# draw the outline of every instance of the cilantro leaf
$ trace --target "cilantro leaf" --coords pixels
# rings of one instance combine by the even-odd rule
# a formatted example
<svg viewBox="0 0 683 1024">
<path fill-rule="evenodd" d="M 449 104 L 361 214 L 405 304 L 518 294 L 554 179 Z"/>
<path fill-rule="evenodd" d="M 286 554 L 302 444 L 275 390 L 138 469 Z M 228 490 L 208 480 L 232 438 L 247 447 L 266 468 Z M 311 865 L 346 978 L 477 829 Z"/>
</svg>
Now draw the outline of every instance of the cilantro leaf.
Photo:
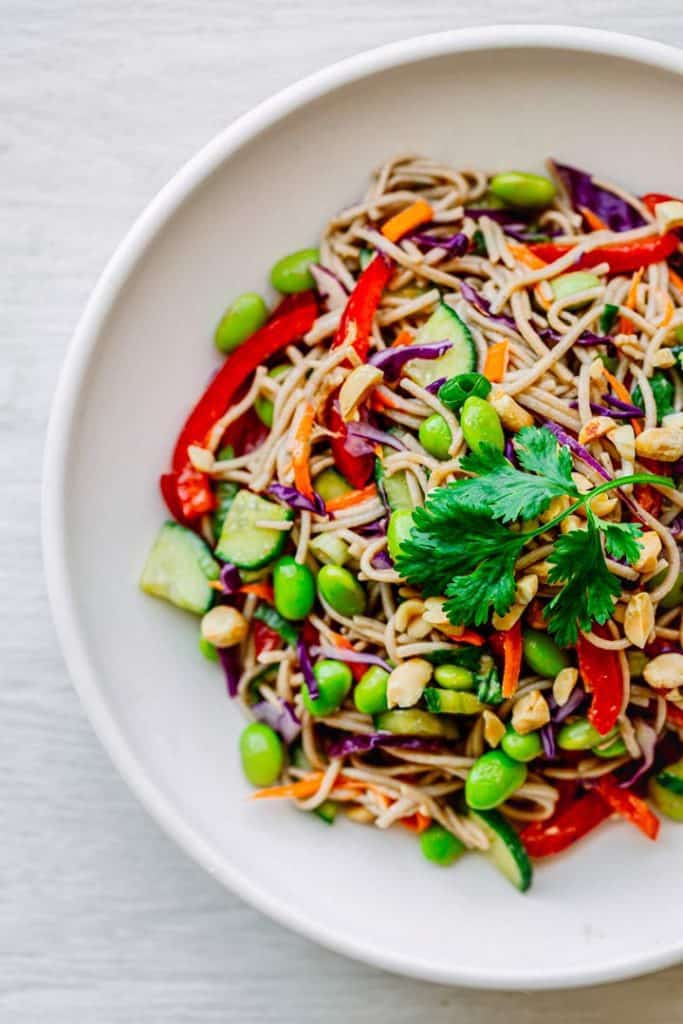
<svg viewBox="0 0 683 1024">
<path fill-rule="evenodd" d="M 635 523 L 623 523 L 609 522 L 591 515 L 592 521 L 598 530 L 605 536 L 605 549 L 610 556 L 616 560 L 625 559 L 629 564 L 633 564 L 638 559 L 642 546 L 640 542 L 642 535 L 642 529 L 640 525 Z"/>
<path fill-rule="evenodd" d="M 621 592 L 621 582 L 609 571 L 604 558 L 600 538 L 600 530 L 590 516 L 586 530 L 577 530 L 558 537 L 548 561 L 553 565 L 547 578 L 550 584 L 565 584 L 548 604 L 544 613 L 548 622 L 549 630 L 561 646 L 569 646 L 576 642 L 579 630 L 589 630 L 594 621 L 603 624 L 611 617 L 615 600 Z"/>
<path fill-rule="evenodd" d="M 521 546 L 507 543 L 502 550 L 480 561 L 475 570 L 466 575 L 455 575 L 445 590 L 447 599 L 444 605 L 444 611 L 452 623 L 481 625 L 487 622 L 491 608 L 499 615 L 505 615 L 514 603 L 516 587 L 514 568 Z"/>
<path fill-rule="evenodd" d="M 545 477 L 547 481 L 562 489 L 559 493 L 564 493 L 577 496 L 578 492 L 571 475 L 573 466 L 571 454 L 567 448 L 561 447 L 553 433 L 546 428 L 524 427 L 518 433 L 515 442 L 515 450 L 519 461 L 525 470 Z"/>
</svg>

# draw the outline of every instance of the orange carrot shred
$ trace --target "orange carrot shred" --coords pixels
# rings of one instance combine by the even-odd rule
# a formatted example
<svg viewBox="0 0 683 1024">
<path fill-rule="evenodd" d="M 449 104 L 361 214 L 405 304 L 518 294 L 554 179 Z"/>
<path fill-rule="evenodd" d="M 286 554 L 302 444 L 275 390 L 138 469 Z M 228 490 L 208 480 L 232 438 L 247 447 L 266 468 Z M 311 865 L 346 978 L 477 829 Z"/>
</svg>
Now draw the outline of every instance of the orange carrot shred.
<svg viewBox="0 0 683 1024">
<path fill-rule="evenodd" d="M 598 215 L 588 208 L 581 206 L 579 208 L 580 212 L 584 219 L 588 224 L 592 231 L 609 230 L 609 227 Z"/>
<path fill-rule="evenodd" d="M 490 381 L 494 383 L 499 383 L 503 381 L 507 368 L 509 356 L 509 342 L 505 339 L 489 347 L 487 352 L 483 372 L 484 376 Z"/>
<path fill-rule="evenodd" d="M 413 335 L 408 329 L 402 329 L 395 338 L 390 347 L 394 348 L 397 347 L 402 347 L 411 344 L 413 340 Z"/>
<path fill-rule="evenodd" d="M 674 305 L 669 295 L 665 295 L 667 305 L 660 322 L 659 327 L 667 326 L 672 320 L 674 312 Z"/>
<path fill-rule="evenodd" d="M 638 286 L 642 278 L 645 268 L 643 266 L 633 274 L 625 304 L 628 309 L 635 309 L 637 298 L 637 292 Z M 630 319 L 623 315 L 620 317 L 618 333 L 629 333 L 633 325 Z"/>
<path fill-rule="evenodd" d="M 240 587 L 240 593 L 250 594 L 258 597 L 270 604 L 274 604 L 274 592 L 271 584 L 264 581 L 257 581 L 257 582 L 245 584 Z"/>
<path fill-rule="evenodd" d="M 431 818 L 418 811 L 407 817 L 399 819 L 399 823 L 413 833 L 420 834 L 426 830 L 431 824 Z"/>
<path fill-rule="evenodd" d="M 546 262 L 539 257 L 529 249 L 526 245 L 519 243 L 513 243 L 507 242 L 509 250 L 516 260 L 531 269 L 540 269 L 546 266 Z"/>
<path fill-rule="evenodd" d="M 277 798 L 290 798 L 303 799 L 313 795 L 318 789 L 324 773 L 319 771 L 310 774 L 304 778 L 289 784 L 269 787 L 257 790 L 252 795 L 252 799 Z"/>
<path fill-rule="evenodd" d="M 294 483 L 297 489 L 309 498 L 313 498 L 313 490 L 310 475 L 309 459 L 310 447 L 310 440 L 316 408 L 309 402 L 304 408 L 298 423 L 291 446 L 292 466 L 294 473 Z"/>
<path fill-rule="evenodd" d="M 610 384 L 617 397 L 632 405 L 632 398 L 626 387 L 609 371 L 603 365 L 602 374 Z M 642 430 L 642 426 L 638 419 L 632 419 L 631 422 L 634 432 L 637 436 Z"/>
<path fill-rule="evenodd" d="M 433 210 L 430 204 L 421 198 L 391 217 L 383 226 L 381 232 L 386 238 L 393 242 L 397 241 L 415 228 L 433 219 Z"/>
<path fill-rule="evenodd" d="M 349 508 L 375 497 L 377 493 L 376 485 L 373 483 L 362 489 L 353 491 L 332 499 L 326 503 L 326 511 L 337 511 Z"/>
<path fill-rule="evenodd" d="M 485 638 L 474 630 L 464 630 L 458 633 L 452 632 L 446 627 L 440 629 L 455 642 L 459 642 L 473 646 L 479 647 L 483 646 L 485 642 Z"/>
<path fill-rule="evenodd" d="M 683 292 L 683 278 L 670 268 L 669 269 L 669 278 L 671 282 L 679 291 Z"/>
</svg>

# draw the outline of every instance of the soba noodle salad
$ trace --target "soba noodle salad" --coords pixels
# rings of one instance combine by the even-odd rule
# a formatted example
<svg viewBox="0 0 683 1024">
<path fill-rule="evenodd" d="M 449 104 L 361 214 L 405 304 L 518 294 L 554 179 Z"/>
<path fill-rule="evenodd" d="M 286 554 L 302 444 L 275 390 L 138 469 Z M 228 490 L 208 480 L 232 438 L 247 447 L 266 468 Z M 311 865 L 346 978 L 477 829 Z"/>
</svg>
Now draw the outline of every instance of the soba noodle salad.
<svg viewBox="0 0 683 1024">
<path fill-rule="evenodd" d="M 550 160 L 547 175 L 454 168 L 428 158 L 401 154 L 380 167 L 359 203 L 330 217 L 316 248 L 295 251 L 275 263 L 269 280 L 281 297 L 271 310 L 256 292 L 237 297 L 219 322 L 214 339 L 225 360 L 185 422 L 160 485 L 171 515 L 153 545 L 140 583 L 145 591 L 201 616 L 199 649 L 223 667 L 229 692 L 249 720 L 239 741 L 243 769 L 258 798 L 284 799 L 330 823 L 344 815 L 359 823 L 412 832 L 426 859 L 446 866 L 468 851 L 482 852 L 522 891 L 531 883 L 532 861 L 562 851 L 608 819 L 624 819 L 654 841 L 660 815 L 683 821 L 683 578 L 680 561 L 683 514 L 683 202 L 664 194 L 634 195 L 587 172 Z"/>
</svg>

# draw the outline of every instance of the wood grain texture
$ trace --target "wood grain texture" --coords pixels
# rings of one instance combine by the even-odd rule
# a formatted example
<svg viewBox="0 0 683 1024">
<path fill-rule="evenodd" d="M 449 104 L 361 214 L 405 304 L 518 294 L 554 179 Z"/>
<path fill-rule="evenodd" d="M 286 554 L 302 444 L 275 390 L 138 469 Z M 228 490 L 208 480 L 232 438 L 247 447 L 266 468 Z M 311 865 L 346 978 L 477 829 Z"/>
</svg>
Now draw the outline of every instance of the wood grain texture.
<svg viewBox="0 0 683 1024">
<path fill-rule="evenodd" d="M 482 1024 L 498 1016 L 512 1024 L 566 1024 L 571 1021 L 670 1024 L 680 1019 L 683 968 L 638 981 L 574 994 L 503 995 L 461 991 L 401 980 L 326 952 L 271 923 L 218 886 L 162 835 L 120 781 L 96 741 L 67 679 L 51 626 L 42 583 L 39 538 L 40 459 L 49 403 L 70 333 L 103 264 L 142 206 L 187 158 L 225 124 L 276 89 L 329 62 L 374 45 L 426 31 L 485 23 L 567 20 L 565 0 L 486 0 L 347 0 L 342 4 L 316 0 L 146 0 L 0 0 L 0 185 L 0 477 L 3 482 L 0 510 L 0 768 L 0 1022 L 78 1024 L 217 1022 L 432 1022 L 459 1020 Z M 679 0 L 574 0 L 569 20 L 683 43 Z"/>
</svg>

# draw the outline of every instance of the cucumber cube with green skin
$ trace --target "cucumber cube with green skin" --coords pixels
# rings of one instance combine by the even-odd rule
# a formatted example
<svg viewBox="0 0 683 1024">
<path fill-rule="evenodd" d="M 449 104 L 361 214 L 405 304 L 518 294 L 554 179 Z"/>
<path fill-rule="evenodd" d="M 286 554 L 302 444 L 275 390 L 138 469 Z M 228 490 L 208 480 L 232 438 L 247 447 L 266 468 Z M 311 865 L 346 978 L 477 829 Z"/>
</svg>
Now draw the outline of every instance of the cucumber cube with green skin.
<svg viewBox="0 0 683 1024">
<path fill-rule="evenodd" d="M 167 601 L 185 610 L 199 614 L 206 612 L 212 605 L 216 591 L 208 583 L 219 578 L 220 566 L 203 540 L 191 530 L 173 521 L 167 521 L 161 528 L 146 561 L 140 581 L 140 587 L 146 593 Z"/>
<path fill-rule="evenodd" d="M 483 705 L 474 693 L 433 687 L 429 687 L 424 690 L 423 694 L 428 710 L 433 713 L 440 714 L 457 714 L 470 715 L 479 713 L 483 709 Z"/>
<path fill-rule="evenodd" d="M 480 811 L 469 810 L 469 817 L 480 826 L 489 841 L 489 847 L 485 854 L 507 879 L 522 892 L 527 891 L 531 885 L 533 874 L 532 864 L 516 831 L 499 811 L 494 810 Z"/>
<path fill-rule="evenodd" d="M 259 569 L 275 559 L 282 553 L 286 542 L 287 531 L 256 526 L 259 521 L 287 522 L 292 520 L 294 515 L 293 510 L 276 504 L 246 490 L 240 490 L 234 499 L 225 518 L 216 549 L 216 555 L 223 560 L 231 563 L 242 569 Z"/>
<path fill-rule="evenodd" d="M 465 323 L 452 308 L 442 301 L 429 319 L 415 335 L 413 343 L 417 345 L 441 341 L 451 341 L 451 346 L 441 357 L 432 360 L 418 359 L 407 362 L 405 369 L 405 374 L 421 387 L 425 387 L 441 378 L 450 378 L 459 374 L 471 372 L 476 369 L 477 352 L 471 332 Z"/>
<path fill-rule="evenodd" d="M 410 708 L 411 709 L 392 710 L 380 713 L 375 718 L 375 724 L 377 731 L 385 731 L 400 735 L 427 737 L 442 737 L 446 739 L 457 739 L 459 735 L 458 727 L 454 719 L 446 716 L 438 716 L 422 710 Z"/>
</svg>

